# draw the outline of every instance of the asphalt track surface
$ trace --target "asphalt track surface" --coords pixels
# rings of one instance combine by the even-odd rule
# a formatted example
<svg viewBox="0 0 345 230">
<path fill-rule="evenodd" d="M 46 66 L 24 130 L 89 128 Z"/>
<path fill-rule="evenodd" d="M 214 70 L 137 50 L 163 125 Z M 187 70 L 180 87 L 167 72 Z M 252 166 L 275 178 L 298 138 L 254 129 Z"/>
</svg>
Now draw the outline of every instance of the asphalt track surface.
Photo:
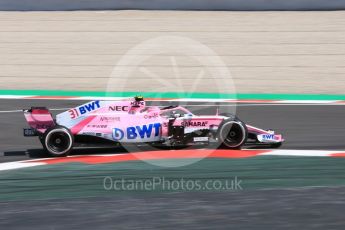
<svg viewBox="0 0 345 230">
<path fill-rule="evenodd" d="M 259 104 L 239 104 L 236 108 L 236 113 L 239 118 L 249 124 L 266 129 L 272 129 L 279 133 L 283 134 L 286 141 L 281 148 L 288 149 L 336 150 L 345 150 L 345 137 L 344 133 L 345 127 L 345 106 L 341 105 L 307 105 L 303 104 L 299 105 Z M 66 108 L 70 108 L 84 103 L 83 101 L 51 100 L 23 100 L 9 99 L 0 101 L 0 126 L 2 130 L 0 138 L 0 162 L 29 159 L 27 154 L 27 150 L 38 150 L 42 148 L 37 138 L 24 138 L 22 128 L 27 127 L 23 114 L 20 110 L 36 106 L 45 106 L 52 109 L 63 109 L 61 110 L 52 110 L 54 114 L 61 112 Z M 218 104 L 221 112 L 227 111 L 237 105 L 226 103 L 216 103 L 188 102 L 187 108 L 193 111 L 197 114 L 215 114 Z M 176 105 L 176 102 L 159 102 L 159 105 Z M 147 105 L 158 103 L 153 102 Z"/>
<path fill-rule="evenodd" d="M 0 229 L 78 229 L 82 228 L 87 229 L 174 229 L 178 228 L 199 229 L 306 229 L 342 229 L 345 223 L 343 218 L 345 187 L 321 187 L 282 189 L 254 190 L 235 192 L 205 192 L 201 193 L 187 192 L 163 194 L 151 194 L 147 195 L 139 194 L 115 195 L 110 197 L 61 199 L 53 200 L 0 202 Z M 345 150 L 345 121 L 344 123 L 345 105 L 298 105 L 242 104 L 237 106 L 237 115 L 244 121 L 259 127 L 273 129 L 285 136 L 287 142 L 281 147 L 286 149 Z M 2 130 L 0 138 L 0 161 L 4 162 L 28 159 L 39 156 L 42 152 L 41 147 L 36 138 L 22 138 L 22 128 L 26 125 L 22 114 L 19 110 L 33 106 L 46 106 L 50 108 L 69 108 L 82 103 L 82 101 L 16 100 L 1 100 L 0 107 L 0 126 Z M 198 114 L 214 114 L 217 107 L 194 102 L 187 107 L 193 111 L 198 110 Z M 103 153 L 102 149 L 91 153 Z M 316 167 L 314 173 L 320 173 Z"/>
</svg>

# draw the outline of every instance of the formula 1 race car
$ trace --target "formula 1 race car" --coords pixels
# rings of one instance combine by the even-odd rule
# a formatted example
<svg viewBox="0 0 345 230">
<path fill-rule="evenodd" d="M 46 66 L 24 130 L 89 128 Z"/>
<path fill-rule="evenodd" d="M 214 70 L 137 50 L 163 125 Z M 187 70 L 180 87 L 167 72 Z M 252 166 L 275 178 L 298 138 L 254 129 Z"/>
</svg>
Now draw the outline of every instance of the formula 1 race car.
<svg viewBox="0 0 345 230">
<path fill-rule="evenodd" d="M 162 108 L 157 106 L 147 106 L 143 97 L 136 97 L 125 100 L 115 101 L 102 101 L 96 100 L 71 109 L 57 115 L 55 120 L 47 108 L 43 107 L 33 107 L 29 110 L 24 110 L 24 114 L 28 124 L 32 128 L 24 129 L 24 136 L 38 136 L 43 146 L 51 156 L 67 156 L 75 145 L 80 144 L 96 145 L 98 144 L 125 145 L 130 144 L 138 145 L 143 144 L 167 146 L 172 147 L 198 145 L 216 145 L 217 147 L 231 149 L 239 149 L 246 144 L 258 145 L 264 144 L 270 147 L 279 147 L 283 141 L 282 135 L 278 135 L 270 130 L 262 130 L 246 124 L 232 114 L 220 114 L 205 116 L 194 115 L 190 110 L 180 106 L 170 106 Z"/>
</svg>

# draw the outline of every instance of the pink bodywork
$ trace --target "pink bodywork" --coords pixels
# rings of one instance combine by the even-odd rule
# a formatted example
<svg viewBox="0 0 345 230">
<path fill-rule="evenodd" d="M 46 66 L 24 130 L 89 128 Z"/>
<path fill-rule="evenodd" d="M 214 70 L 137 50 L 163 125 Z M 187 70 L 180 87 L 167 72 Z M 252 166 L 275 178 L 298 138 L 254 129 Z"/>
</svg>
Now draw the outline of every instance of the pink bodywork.
<svg viewBox="0 0 345 230">
<path fill-rule="evenodd" d="M 39 108 L 35 109 L 35 108 L 29 111 L 24 111 L 24 115 L 30 127 L 37 130 L 38 132 L 43 133 L 49 128 L 55 126 L 55 123 L 51 114 L 47 109 L 41 109 Z"/>
<path fill-rule="evenodd" d="M 27 121 L 31 128 L 36 129 L 39 133 L 44 133 L 46 129 L 57 124 L 67 127 L 73 135 L 89 135 L 102 137 L 114 141 L 145 142 L 158 141 L 162 138 L 168 137 L 168 123 L 172 118 L 173 126 L 185 126 L 185 132 L 192 132 L 199 129 L 206 129 L 217 128 L 223 120 L 228 117 L 217 115 L 201 116 L 195 115 L 187 109 L 181 106 L 163 109 L 156 106 L 146 107 L 145 101 L 125 100 L 123 101 L 93 101 L 61 113 L 56 116 L 56 123 L 48 110 L 43 108 L 35 108 L 24 112 Z M 272 134 L 271 132 L 247 125 L 249 133 L 253 133 L 259 135 Z M 126 139 L 126 131 L 128 136 L 128 129 L 132 129 L 138 137 L 130 140 Z M 274 134 L 274 141 L 283 141 L 282 136 Z M 143 138 L 139 138 L 140 131 L 147 130 L 144 132 Z M 116 139 L 116 132 L 120 133 L 121 139 Z"/>
<path fill-rule="evenodd" d="M 217 126 L 223 121 L 224 117 L 197 116 L 193 115 L 190 111 L 183 107 L 176 107 L 169 109 L 162 110 L 158 107 L 154 106 L 150 107 L 141 106 L 138 108 L 133 108 L 128 101 L 120 101 L 111 103 L 106 106 L 102 106 L 101 108 L 90 113 L 81 121 L 70 128 L 72 133 L 75 134 L 101 133 L 107 135 L 112 135 L 114 127 L 125 131 L 129 127 L 133 127 L 161 123 L 159 136 L 157 139 L 147 140 L 148 141 L 156 141 L 162 137 L 168 137 L 168 126 L 169 118 L 168 114 L 174 111 L 179 111 L 192 116 L 188 117 L 183 117 L 175 119 L 174 125 L 181 125 L 182 122 L 187 120 L 190 122 L 206 122 L 208 126 L 200 127 L 207 129 L 211 126 Z"/>
</svg>

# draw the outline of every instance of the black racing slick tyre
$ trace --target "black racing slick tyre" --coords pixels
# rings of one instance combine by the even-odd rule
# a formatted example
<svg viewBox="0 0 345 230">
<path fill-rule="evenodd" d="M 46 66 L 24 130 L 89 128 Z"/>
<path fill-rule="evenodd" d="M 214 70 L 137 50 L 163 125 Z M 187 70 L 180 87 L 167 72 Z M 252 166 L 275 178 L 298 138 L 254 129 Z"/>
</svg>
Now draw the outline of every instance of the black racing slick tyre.
<svg viewBox="0 0 345 230">
<path fill-rule="evenodd" d="M 74 141 L 73 135 L 71 133 L 68 128 L 61 126 L 57 126 L 47 129 L 43 136 L 42 140 L 42 144 L 44 148 L 48 153 L 51 156 L 56 157 L 60 157 L 67 156 L 71 151 L 73 147 Z"/>
<path fill-rule="evenodd" d="M 221 123 L 219 127 L 217 136 L 219 147 L 219 148 L 232 149 L 241 149 L 241 148 L 247 141 L 248 135 L 248 131 L 246 126 L 245 123 L 238 119 L 226 119 Z"/>
</svg>

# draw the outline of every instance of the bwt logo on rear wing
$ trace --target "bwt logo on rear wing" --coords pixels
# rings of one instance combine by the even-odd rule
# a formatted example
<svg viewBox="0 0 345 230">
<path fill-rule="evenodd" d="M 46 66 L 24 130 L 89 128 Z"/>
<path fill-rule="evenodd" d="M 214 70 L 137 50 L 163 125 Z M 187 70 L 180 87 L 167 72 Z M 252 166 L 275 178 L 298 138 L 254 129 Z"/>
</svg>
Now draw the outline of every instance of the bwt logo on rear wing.
<svg viewBox="0 0 345 230">
<path fill-rule="evenodd" d="M 91 102 L 78 107 L 68 110 L 69 115 L 71 119 L 75 119 L 83 115 L 93 111 L 100 108 L 100 101 L 93 101 Z"/>
</svg>

